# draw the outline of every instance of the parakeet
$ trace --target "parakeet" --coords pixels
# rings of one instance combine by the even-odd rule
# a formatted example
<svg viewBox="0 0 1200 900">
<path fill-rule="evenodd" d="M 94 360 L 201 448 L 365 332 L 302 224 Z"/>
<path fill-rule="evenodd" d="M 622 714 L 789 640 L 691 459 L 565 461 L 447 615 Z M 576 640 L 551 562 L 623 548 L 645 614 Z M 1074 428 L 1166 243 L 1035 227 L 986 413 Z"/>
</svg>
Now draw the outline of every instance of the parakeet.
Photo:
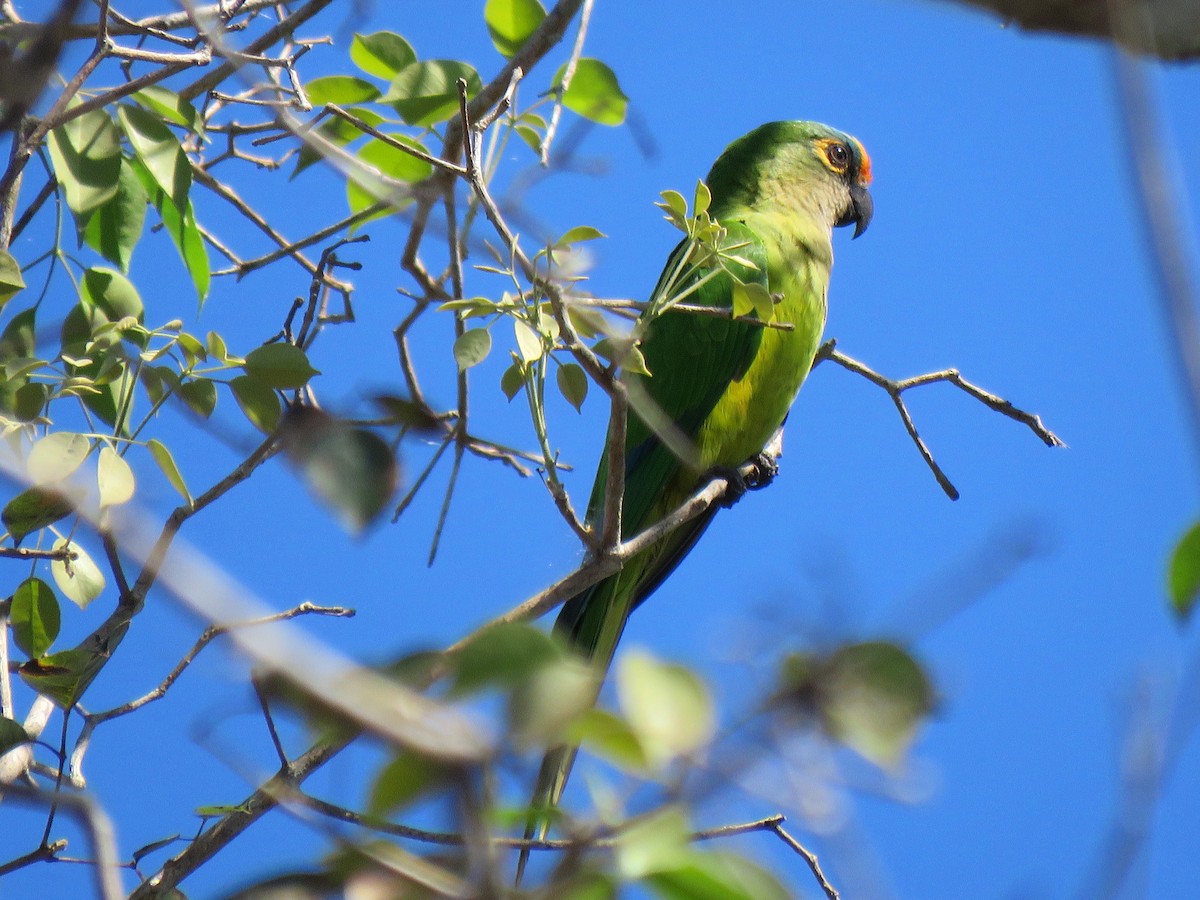
<svg viewBox="0 0 1200 900">
<path fill-rule="evenodd" d="M 724 227 L 733 258 L 692 269 L 687 278 L 698 286 L 683 302 L 733 308 L 734 279 L 764 286 L 774 304 L 773 322 L 792 324 L 788 330 L 671 309 L 647 322 L 641 349 L 650 375 L 623 373 L 632 397 L 645 396 L 692 446 L 695 456 L 686 464 L 632 408 L 625 443 L 625 487 L 620 534 L 626 540 L 664 518 L 694 492 L 711 470 L 731 470 L 759 453 L 782 423 L 813 362 L 825 325 L 834 227 L 854 225 L 856 238 L 868 227 L 873 211 L 870 158 L 857 139 L 824 125 L 806 121 L 780 121 L 763 125 L 728 145 L 704 180 L 712 196 L 708 213 Z M 607 670 L 630 613 L 662 583 L 704 532 L 717 508 L 713 506 L 634 558 L 619 571 L 565 603 L 554 631 L 602 670 Z M 552 749 L 543 762 L 533 802 L 534 809 L 557 805 L 575 756 L 575 747 Z M 587 516 L 589 526 L 602 527 L 608 454 L 599 464 Z M 686 240 L 673 251 L 648 305 L 651 310 L 692 248 Z M 545 819 L 534 820 L 528 834 L 545 834 Z"/>
</svg>

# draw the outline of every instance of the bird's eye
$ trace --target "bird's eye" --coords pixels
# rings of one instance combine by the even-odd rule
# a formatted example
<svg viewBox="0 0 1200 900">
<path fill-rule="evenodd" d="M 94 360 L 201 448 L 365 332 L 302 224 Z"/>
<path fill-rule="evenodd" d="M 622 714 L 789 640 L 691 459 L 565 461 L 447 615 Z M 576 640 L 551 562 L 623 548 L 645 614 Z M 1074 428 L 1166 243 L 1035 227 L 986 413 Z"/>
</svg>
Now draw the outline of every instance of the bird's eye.
<svg viewBox="0 0 1200 900">
<path fill-rule="evenodd" d="M 850 160 L 850 154 L 849 150 L 845 144 L 838 142 L 828 144 L 825 151 L 830 165 L 839 172 L 844 172 L 848 167 Z"/>
</svg>

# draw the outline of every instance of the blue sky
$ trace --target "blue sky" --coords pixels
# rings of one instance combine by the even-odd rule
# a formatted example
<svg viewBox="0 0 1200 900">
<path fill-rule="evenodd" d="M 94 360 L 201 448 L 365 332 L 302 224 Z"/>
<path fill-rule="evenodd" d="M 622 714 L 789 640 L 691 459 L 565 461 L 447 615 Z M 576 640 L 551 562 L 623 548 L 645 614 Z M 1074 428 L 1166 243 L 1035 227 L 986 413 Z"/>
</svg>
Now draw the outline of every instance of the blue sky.
<svg viewBox="0 0 1200 900">
<path fill-rule="evenodd" d="M 828 332 L 845 352 L 894 377 L 955 366 L 970 380 L 1040 415 L 1070 446 L 1058 451 L 946 385 L 908 394 L 918 427 L 963 498 L 947 500 L 912 447 L 887 396 L 860 379 L 826 364 L 810 378 L 790 419 L 780 479 L 719 518 L 691 557 L 631 622 L 625 641 L 698 667 L 732 707 L 745 699 L 745 683 L 766 677 L 768 636 L 791 647 L 873 637 L 906 639 L 934 677 L 943 703 L 895 783 L 839 756 L 838 815 L 805 828 L 800 798 L 775 789 L 765 797 L 728 792 L 699 811 L 699 826 L 786 812 L 849 897 L 1098 897 L 1092 878 L 1119 812 L 1122 756 L 1131 721 L 1170 714 L 1182 668 L 1197 655 L 1195 627 L 1177 627 L 1164 607 L 1167 549 L 1196 516 L 1195 450 L 1168 352 L 1115 100 L 1112 52 L 1098 43 L 1029 35 L 948 4 L 870 1 L 851 4 L 633 3 L 597 3 L 586 50 L 616 69 L 637 127 L 584 129 L 577 150 L 586 171 L 548 177 L 523 199 L 548 233 L 592 223 L 609 236 L 593 246 L 592 290 L 603 296 L 645 297 L 676 236 L 652 205 L 665 187 L 687 192 L 729 141 L 765 120 L 817 118 L 859 136 L 874 158 L 876 219 L 861 241 L 838 233 Z M 189 525 L 185 536 L 282 609 L 305 599 L 356 606 L 355 620 L 307 623 L 312 632 L 369 661 L 452 640 L 569 571 L 580 553 L 539 484 L 481 461 L 466 464 L 435 567 L 423 567 L 446 469 L 397 525 L 377 528 L 363 542 L 344 538 L 279 463 Z M 214 647 L 158 706 L 107 727 L 89 753 L 88 778 L 115 816 L 125 850 L 192 826 L 191 807 L 242 799 L 249 775 L 271 766 L 270 750 L 236 659 Z M 360 392 L 400 386 L 389 330 L 408 308 L 396 292 L 402 224 L 376 223 L 356 284 L 357 325 L 328 331 L 314 352 L 326 405 L 351 411 Z M 1192 843 L 1200 778 L 1193 735 L 1152 815 L 1153 833 L 1123 896 L 1185 896 L 1200 874 Z M 368 26 L 336 10 L 309 30 L 333 32 L 336 46 L 313 51 L 317 71 L 339 69 L 351 29 L 401 31 L 423 57 L 469 58 L 487 79 L 500 65 L 473 4 L 460 4 L 461 26 L 420 6 L 376 7 Z M 142 617 L 89 699 L 99 709 L 150 689 L 189 646 L 199 627 L 162 596 Z M 293 273 L 218 283 L 199 324 L 242 336 L 247 349 L 272 334 L 302 281 Z M 312 855 L 311 831 L 263 822 L 185 890 L 200 898 Z M 594 396 L 579 416 L 561 403 L 551 410 L 552 437 L 576 471 L 567 487 L 584 496 L 601 445 L 606 409 Z M 314 170 L 294 181 L 242 173 L 246 194 L 281 201 L 322 223 L 339 215 L 344 197 L 333 174 Z M 1179 160 L 1196 160 L 1200 147 L 1195 68 L 1153 69 Z M 496 385 L 503 366 L 499 354 L 474 373 L 479 432 L 533 447 L 522 406 L 506 404 Z M 181 424 L 180 464 L 202 486 L 236 455 Z M 452 398 L 444 324 L 420 332 L 431 397 Z M 803 891 L 811 891 L 806 868 L 761 836 L 739 842 Z M 134 258 L 135 280 L 160 271 L 181 293 L 186 286 L 161 235 Z M 318 795 L 358 783 L 366 755 L 335 762 L 314 781 Z M 979 573 L 1005 566 L 1014 542 L 1036 552 L 976 600 L 964 602 Z M 10 875 L 11 888 L 85 884 L 75 866 Z M 145 501 L 168 510 L 170 489 L 147 474 Z M 252 439 L 226 399 L 223 421 L 237 442 Z M 36 820 L 5 803 L 0 812 L 32 836 Z M 1200 192 L 1192 179 L 1179 200 L 1195 216 Z M 526 103 L 558 64 L 529 76 Z M 95 606 L 75 623 L 82 635 L 103 615 Z M 530 161 L 515 147 L 506 163 L 516 173 Z M 194 742 L 173 737 L 216 729 Z M 412 469 L 426 451 L 408 448 Z"/>
</svg>

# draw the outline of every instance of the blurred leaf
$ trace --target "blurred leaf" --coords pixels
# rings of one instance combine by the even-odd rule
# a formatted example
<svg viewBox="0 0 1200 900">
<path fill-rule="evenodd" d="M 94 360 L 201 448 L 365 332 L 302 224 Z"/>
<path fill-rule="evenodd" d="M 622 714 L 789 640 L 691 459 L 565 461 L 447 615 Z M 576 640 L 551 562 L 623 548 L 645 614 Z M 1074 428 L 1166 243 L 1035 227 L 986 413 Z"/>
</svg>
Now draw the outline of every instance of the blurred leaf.
<svg viewBox="0 0 1200 900">
<path fill-rule="evenodd" d="M 746 858 L 727 852 L 700 852 L 692 848 L 678 865 L 648 875 L 644 882 L 656 896 L 673 900 L 788 900 L 792 895 L 774 875 Z"/>
<path fill-rule="evenodd" d="M 110 446 L 105 444 L 99 452 L 97 472 L 100 505 L 103 507 L 121 505 L 133 498 L 135 490 L 135 479 L 132 470 L 126 461 Z"/>
<path fill-rule="evenodd" d="M 329 117 L 317 127 L 317 134 L 338 146 L 344 146 L 367 134 L 354 124 L 339 117 Z M 319 149 L 305 143 L 300 149 L 297 159 L 297 164 L 290 177 L 294 178 L 301 172 L 323 158 Z M 383 117 L 369 108 L 355 106 L 345 109 L 368 126 L 376 127 L 385 121 Z"/>
<path fill-rule="evenodd" d="M 389 31 L 382 31 L 369 34 L 355 34 L 350 49 L 350 58 L 362 71 L 380 78 L 390 80 L 396 77 L 400 70 L 416 60 L 416 55 L 411 46 L 402 36 Z"/>
<path fill-rule="evenodd" d="M 53 550 L 69 549 L 77 555 L 72 561 L 57 560 L 51 561 L 51 572 L 55 582 L 64 595 L 83 610 L 103 592 L 106 583 L 104 575 L 89 555 L 79 544 L 60 538 L 53 545 Z"/>
<path fill-rule="evenodd" d="M 160 85 L 152 85 L 133 93 L 132 98 L 143 106 L 159 115 L 162 119 L 184 127 L 200 136 L 204 135 L 205 123 L 191 103 L 174 92 Z"/>
<path fill-rule="evenodd" d="M 246 357 L 244 367 L 247 373 L 269 387 L 282 390 L 297 389 L 303 387 L 313 375 L 320 373 L 311 366 L 304 350 L 292 344 L 279 342 L 263 345 L 250 352 Z"/>
<path fill-rule="evenodd" d="M 148 200 L 147 192 L 132 167 L 122 158 L 116 192 L 109 200 L 91 212 L 82 227 L 85 242 L 124 272 L 128 272 L 133 252 L 142 235 Z"/>
<path fill-rule="evenodd" d="M 353 533 L 359 533 L 375 520 L 387 504 L 397 485 L 399 472 L 395 457 L 387 443 L 372 431 L 348 426 L 329 415 L 313 408 L 297 406 L 289 409 L 283 420 L 281 435 L 284 451 L 312 492 L 335 513 L 344 526 Z"/>
<path fill-rule="evenodd" d="M 417 182 L 426 178 L 432 173 L 432 165 L 382 140 L 373 137 L 358 150 L 356 157 L 385 176 L 403 182 Z M 393 191 L 391 187 L 381 184 L 375 178 L 373 183 L 369 174 L 364 173 L 362 182 L 353 178 L 347 179 L 347 200 L 350 211 L 356 214 L 384 199 L 392 199 Z M 422 144 L 404 135 L 390 135 L 395 141 L 418 150 L 425 150 Z"/>
<path fill-rule="evenodd" d="M 487 0 L 484 15 L 489 34 L 497 50 L 508 59 L 515 56 L 527 39 L 535 31 L 545 17 L 545 10 L 537 0 Z"/>
<path fill-rule="evenodd" d="M 568 740 L 582 744 L 593 754 L 607 760 L 624 771 L 643 771 L 648 764 L 647 755 L 638 737 L 628 722 L 606 710 L 594 708 L 588 710 L 571 722 L 565 732 Z"/>
<path fill-rule="evenodd" d="M 127 137 L 137 156 L 153 177 L 158 186 L 179 209 L 183 209 L 187 201 L 192 179 L 191 164 L 174 133 L 165 125 L 159 116 L 144 107 L 121 103 L 118 107 L 118 115 Z"/>
<path fill-rule="evenodd" d="M 406 122 L 412 125 L 427 127 L 450 118 L 459 111 L 459 98 L 456 83 L 459 78 L 466 80 L 468 100 L 481 90 L 482 82 L 476 70 L 465 62 L 454 60 L 431 60 L 409 63 L 397 73 L 381 102 L 391 104 Z"/>
<path fill-rule="evenodd" d="M 163 473 L 171 484 L 187 503 L 190 507 L 193 501 L 184 479 L 168 448 L 156 439 L 149 439 L 147 443 L 147 448 Z"/>
<path fill-rule="evenodd" d="M 316 106 L 322 106 L 329 103 L 344 106 L 375 100 L 380 96 L 380 91 L 375 85 L 363 79 L 345 75 L 332 75 L 313 79 L 305 84 L 305 90 L 311 102 Z"/>
<path fill-rule="evenodd" d="M 0 360 L 8 360 L 32 357 L 36 350 L 36 338 L 35 325 L 36 307 L 32 307 L 16 314 L 0 335 Z"/>
<path fill-rule="evenodd" d="M 193 412 L 205 419 L 209 418 L 215 409 L 217 401 L 217 391 L 214 383 L 206 379 L 201 378 L 189 380 L 181 384 L 178 391 L 179 396 Z"/>
<path fill-rule="evenodd" d="M 157 840 L 147 844 L 133 851 L 131 857 L 134 867 L 138 865 L 142 858 L 158 850 L 166 847 L 180 840 L 180 834 L 175 834 L 168 837 Z"/>
<path fill-rule="evenodd" d="M 251 423 L 260 430 L 267 433 L 274 431 L 279 422 L 282 410 L 281 403 L 275 391 L 256 378 L 249 375 L 242 375 L 231 380 L 230 387 L 243 413 Z"/>
<path fill-rule="evenodd" d="M 144 317 L 144 306 L 136 289 L 130 280 L 120 273 L 109 268 L 91 267 L 84 272 L 80 284 L 80 297 L 84 304 L 89 304 L 103 315 L 106 322 L 114 322 L 129 317 L 141 322 Z"/>
<path fill-rule="evenodd" d="M 18 647 L 32 658 L 40 657 L 49 649 L 59 634 L 61 617 L 58 601 L 53 589 L 41 579 L 30 577 L 21 583 L 14 592 L 9 616 L 15 641 Z"/>
<path fill-rule="evenodd" d="M 684 813 L 678 806 L 666 806 L 621 830 L 616 837 L 616 863 L 618 871 L 625 880 L 635 881 L 657 872 L 677 867 L 689 857 L 690 828 Z"/>
<path fill-rule="evenodd" d="M 599 60 L 585 57 L 578 60 L 574 75 L 562 99 L 563 105 L 584 117 L 600 124 L 615 126 L 624 123 L 629 98 L 624 94 L 612 69 Z M 553 82 L 555 86 L 560 86 L 566 67 L 565 63 L 555 75 Z"/>
<path fill-rule="evenodd" d="M 420 433 L 437 433 L 443 431 L 442 421 L 422 405 L 402 397 L 391 395 L 376 395 L 373 400 L 393 422 Z"/>
<path fill-rule="evenodd" d="M 661 662 L 640 650 L 629 650 L 618 663 L 616 680 L 620 706 L 645 751 L 652 766 L 661 766 L 675 758 L 698 750 L 710 740 L 715 730 L 715 717 L 711 699 L 705 686 L 695 674 L 683 666 Z"/>
<path fill-rule="evenodd" d="M 582 405 L 586 398 L 589 387 L 589 380 L 582 367 L 574 363 L 559 365 L 556 375 L 556 379 L 559 389 L 563 396 L 577 411 L 581 412 Z"/>
<path fill-rule="evenodd" d="M 104 204 L 116 194 L 121 164 L 120 134 L 108 113 L 102 110 L 94 110 L 75 118 L 50 132 L 47 143 L 57 180 L 62 185 L 68 206 L 80 220 L 93 210 Z"/>
<path fill-rule="evenodd" d="M 382 817 L 392 814 L 406 807 L 423 795 L 442 786 L 449 778 L 451 770 L 428 758 L 408 751 L 402 751 L 380 770 L 370 790 L 367 814 Z"/>
<path fill-rule="evenodd" d="M 599 680 L 593 668 L 577 659 L 563 658 L 541 666 L 515 688 L 509 699 L 508 714 L 513 743 L 519 748 L 552 746 L 564 742 L 566 726 L 592 707 L 599 690 Z"/>
<path fill-rule="evenodd" d="M 73 512 L 75 508 L 75 500 L 61 491 L 46 487 L 34 487 L 20 493 L 5 506 L 0 516 L 14 542 L 14 546 L 18 546 L 25 536 L 60 520 Z"/>
<path fill-rule="evenodd" d="M 464 371 L 484 361 L 490 352 L 492 344 L 490 332 L 485 328 L 475 328 L 463 332 L 454 342 L 453 353 L 460 371 Z"/>
<path fill-rule="evenodd" d="M 461 694 L 491 686 L 512 687 L 528 678 L 539 669 L 561 658 L 561 650 L 551 637 L 541 630 L 522 623 L 502 623 L 489 628 L 463 647 L 453 658 L 455 692 Z"/>
<path fill-rule="evenodd" d="M 31 738 L 20 723 L 5 716 L 0 716 L 0 757 L 20 745 L 31 742 Z"/>
<path fill-rule="evenodd" d="M 907 651 L 893 643 L 874 641 L 840 647 L 824 662 L 820 676 L 820 712 L 829 733 L 867 759 L 881 766 L 893 766 L 900 762 L 913 740 L 921 722 L 933 706 L 933 689 L 921 667 Z"/>
<path fill-rule="evenodd" d="M 90 450 L 91 444 L 90 440 L 82 435 L 66 432 L 55 432 L 40 439 L 31 447 L 26 463 L 26 470 L 31 481 L 38 485 L 61 481 L 71 475 L 83 462 Z"/>
<path fill-rule="evenodd" d="M 9 300 L 25 286 L 19 263 L 7 250 L 0 248 L 0 309 L 4 306 Z"/>
<path fill-rule="evenodd" d="M 28 382 L 19 388 L 15 393 L 13 411 L 19 421 L 28 422 L 37 418 L 41 413 L 49 397 L 50 389 L 47 384 L 36 382 Z"/>
<path fill-rule="evenodd" d="M 73 707 L 102 668 L 108 656 L 96 652 L 75 648 L 26 662 L 18 670 L 21 677 L 34 691 L 47 697 L 66 710 Z"/>
<path fill-rule="evenodd" d="M 1172 552 L 1168 567 L 1168 592 L 1173 609 L 1181 619 L 1186 620 L 1190 615 L 1200 597 L 1200 521 L 1189 529 L 1178 542 Z"/>
</svg>

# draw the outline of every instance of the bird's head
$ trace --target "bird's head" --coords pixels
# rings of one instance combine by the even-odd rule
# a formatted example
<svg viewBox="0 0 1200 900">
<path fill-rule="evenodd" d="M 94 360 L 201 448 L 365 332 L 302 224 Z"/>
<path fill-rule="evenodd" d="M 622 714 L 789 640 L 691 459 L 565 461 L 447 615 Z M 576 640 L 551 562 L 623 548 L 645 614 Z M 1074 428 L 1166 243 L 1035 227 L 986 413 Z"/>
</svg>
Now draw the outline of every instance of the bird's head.
<svg viewBox="0 0 1200 900">
<path fill-rule="evenodd" d="M 722 210 L 761 208 L 765 204 L 797 208 L 824 221 L 831 228 L 855 224 L 854 238 L 860 236 L 869 225 L 873 212 L 873 201 L 868 189 L 871 179 L 871 161 L 861 143 L 853 137 L 823 124 L 805 121 L 781 121 L 762 125 L 731 144 L 713 166 L 707 179 L 718 219 Z"/>
</svg>

